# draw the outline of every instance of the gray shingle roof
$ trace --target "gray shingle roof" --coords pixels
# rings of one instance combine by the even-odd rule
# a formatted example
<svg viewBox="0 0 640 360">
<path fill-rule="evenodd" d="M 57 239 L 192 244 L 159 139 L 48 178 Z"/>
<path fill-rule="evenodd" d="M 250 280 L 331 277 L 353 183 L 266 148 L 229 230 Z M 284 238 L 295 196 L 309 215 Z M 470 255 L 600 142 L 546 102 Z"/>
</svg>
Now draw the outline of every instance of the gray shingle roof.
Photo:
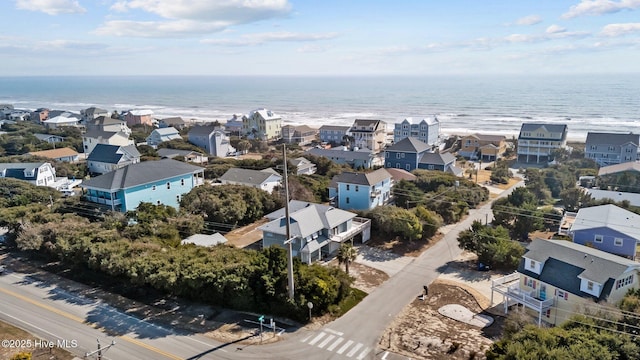
<svg viewBox="0 0 640 360">
<path fill-rule="evenodd" d="M 111 125 L 115 124 L 117 125 L 126 124 L 126 122 L 119 119 L 112 118 L 107 116 L 100 116 L 92 120 L 87 121 L 87 125 L 100 126 Z"/>
<path fill-rule="evenodd" d="M 99 138 L 105 139 L 109 139 L 117 135 L 120 135 L 128 139 L 128 135 L 121 131 L 117 132 L 104 131 L 97 129 L 93 128 L 89 130 L 84 134 L 83 133 L 83 137 L 90 138 L 101 139 Z"/>
<path fill-rule="evenodd" d="M 586 144 L 587 146 L 600 144 L 605 145 L 623 145 L 629 143 L 635 144 L 636 146 L 640 145 L 640 134 L 624 133 L 609 133 L 591 132 L 587 132 Z"/>
<path fill-rule="evenodd" d="M 386 169 L 382 168 L 369 173 L 344 172 L 333 177 L 332 182 L 339 183 L 343 183 L 356 184 L 370 186 L 374 185 L 384 180 L 391 179 L 391 175 Z"/>
<path fill-rule="evenodd" d="M 270 177 L 276 175 L 281 178 L 279 174 L 272 172 L 272 169 L 258 170 L 247 169 L 237 168 L 231 168 L 218 179 L 223 181 L 227 181 L 241 183 L 256 185 L 260 185 Z"/>
<path fill-rule="evenodd" d="M 347 131 L 351 128 L 350 126 L 346 126 L 330 125 L 324 125 L 319 128 L 320 131 L 325 130 L 337 130 L 346 132 Z"/>
<path fill-rule="evenodd" d="M 306 152 L 312 155 L 319 156 L 330 158 L 338 158 L 345 159 L 345 161 L 362 160 L 369 160 L 375 156 L 369 151 L 356 151 L 342 150 L 342 146 L 337 149 L 324 149 L 312 148 Z"/>
<path fill-rule="evenodd" d="M 38 139 L 42 141 L 47 141 L 51 138 L 54 138 L 63 140 L 65 139 L 61 136 L 49 134 L 36 133 L 32 134 Z"/>
<path fill-rule="evenodd" d="M 390 146 L 386 148 L 386 151 L 403 152 L 420 153 L 431 150 L 431 146 L 421 141 L 416 138 L 411 137 L 407 137 Z"/>
<path fill-rule="evenodd" d="M 455 157 L 450 153 L 425 153 L 420 157 L 419 163 L 423 164 L 444 165 L 448 164 L 455 161 Z"/>
<path fill-rule="evenodd" d="M 196 126 L 191 129 L 188 134 L 189 135 L 195 135 L 199 136 L 204 135 L 208 135 L 215 131 L 216 127 L 213 125 L 203 125 L 199 126 Z"/>
<path fill-rule="evenodd" d="M 43 165 L 47 162 L 38 162 L 36 163 L 0 163 L 0 172 L 4 172 L 5 177 L 23 180 L 29 180 L 36 179 L 38 174 L 37 170 Z M 25 172 L 29 172 L 34 170 L 34 176 L 30 177 L 25 177 Z"/>
<path fill-rule="evenodd" d="M 606 227 L 627 235 L 640 241 L 640 215 L 634 213 L 611 204 L 596 206 L 579 209 L 575 219 L 571 227 L 571 231 L 578 231 L 582 230 Z"/>
<path fill-rule="evenodd" d="M 583 297 L 593 297 L 580 290 L 581 277 L 605 285 L 599 299 L 604 299 L 608 296 L 614 281 L 626 272 L 640 267 L 640 263 L 602 251 L 568 241 L 560 240 L 548 240 L 536 239 L 527 246 L 527 250 L 520 263 L 518 271 L 526 275 L 540 280 L 551 285 Z M 525 257 L 545 264 L 540 275 L 524 269 Z"/>
<path fill-rule="evenodd" d="M 621 172 L 628 171 L 640 172 L 640 163 L 636 162 L 626 162 L 624 163 L 616 164 L 602 167 L 599 169 L 598 176 L 600 176 L 617 173 Z"/>
<path fill-rule="evenodd" d="M 170 159 L 163 159 L 158 161 L 149 161 L 133 164 L 99 176 L 83 182 L 81 186 L 84 188 L 90 188 L 111 191 L 116 191 L 126 189 L 133 187 L 189 174 L 196 174 L 204 171 L 205 168 Z"/>
<path fill-rule="evenodd" d="M 325 205 L 301 202 L 297 205 L 303 206 L 298 208 L 294 211 L 290 206 L 290 228 L 292 236 L 305 237 L 323 229 L 331 229 L 355 217 L 357 214 Z M 284 209 L 281 209 L 283 215 L 259 228 L 264 231 L 279 234 L 286 235 L 286 220 L 284 214 Z M 275 212 L 267 216 L 274 214 Z"/>
<path fill-rule="evenodd" d="M 132 157 L 138 157 L 142 156 L 134 145 L 123 146 L 103 144 L 97 144 L 89 155 L 87 159 L 89 161 L 102 162 L 104 163 L 117 164 L 125 153 L 130 155 Z"/>
<path fill-rule="evenodd" d="M 532 132 L 537 130 L 543 126 L 548 131 L 552 133 L 558 133 L 562 134 L 562 139 L 566 138 L 567 125 L 563 124 L 556 124 L 534 123 L 523 123 L 520 132 Z M 528 139 L 538 139 L 535 135 L 525 137 Z"/>
<path fill-rule="evenodd" d="M 166 124 L 171 125 L 184 125 L 185 123 L 185 121 L 180 117 L 169 117 L 171 118 L 166 118 L 159 120 Z"/>
<path fill-rule="evenodd" d="M 193 154 L 204 156 L 204 154 L 195 151 L 187 150 L 172 149 L 166 148 L 162 148 L 157 150 L 158 155 L 161 157 L 171 158 L 179 156 L 187 156 Z"/>
</svg>

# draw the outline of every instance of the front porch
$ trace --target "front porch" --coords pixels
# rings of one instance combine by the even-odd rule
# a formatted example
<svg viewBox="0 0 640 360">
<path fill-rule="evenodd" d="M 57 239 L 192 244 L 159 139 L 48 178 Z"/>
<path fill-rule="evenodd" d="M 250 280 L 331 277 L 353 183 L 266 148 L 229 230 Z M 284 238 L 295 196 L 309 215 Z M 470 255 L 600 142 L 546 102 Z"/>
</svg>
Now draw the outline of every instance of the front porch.
<svg viewBox="0 0 640 360">
<path fill-rule="evenodd" d="M 507 315 L 509 306 L 519 304 L 535 311 L 538 315 L 538 326 L 541 326 L 542 322 L 542 314 L 552 307 L 554 304 L 554 299 L 541 299 L 535 296 L 535 291 L 531 290 L 524 290 L 520 288 L 520 273 L 514 273 L 491 281 L 492 283 L 491 303 L 493 304 L 494 296 L 494 291 L 503 295 L 504 311 Z"/>
</svg>

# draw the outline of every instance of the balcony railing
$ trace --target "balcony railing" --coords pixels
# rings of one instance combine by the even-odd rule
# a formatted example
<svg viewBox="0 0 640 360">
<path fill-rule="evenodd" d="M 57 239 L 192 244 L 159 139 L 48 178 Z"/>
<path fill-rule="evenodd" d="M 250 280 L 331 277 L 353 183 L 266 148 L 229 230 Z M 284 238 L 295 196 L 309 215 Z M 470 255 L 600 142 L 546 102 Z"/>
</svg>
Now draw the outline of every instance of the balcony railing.
<svg viewBox="0 0 640 360">
<path fill-rule="evenodd" d="M 492 290 L 505 295 L 509 301 L 515 301 L 539 312 L 543 311 L 553 306 L 553 299 L 540 300 L 534 296 L 534 291 L 526 290 L 521 289 L 519 283 L 520 273 L 514 273 L 492 281 Z"/>
<path fill-rule="evenodd" d="M 108 205 L 112 206 L 121 205 L 122 201 L 119 199 L 108 199 L 95 196 L 85 196 L 85 197 L 88 201 L 100 204 Z"/>
<path fill-rule="evenodd" d="M 375 190 L 372 190 L 370 196 L 371 198 L 375 198 L 381 195 L 381 190 L 379 189 Z"/>
<path fill-rule="evenodd" d="M 366 218 L 357 217 L 353 219 L 351 228 L 344 232 L 335 235 L 331 235 L 330 240 L 335 242 L 339 242 L 341 243 L 345 241 L 362 232 L 366 228 L 371 227 L 371 220 Z"/>
</svg>

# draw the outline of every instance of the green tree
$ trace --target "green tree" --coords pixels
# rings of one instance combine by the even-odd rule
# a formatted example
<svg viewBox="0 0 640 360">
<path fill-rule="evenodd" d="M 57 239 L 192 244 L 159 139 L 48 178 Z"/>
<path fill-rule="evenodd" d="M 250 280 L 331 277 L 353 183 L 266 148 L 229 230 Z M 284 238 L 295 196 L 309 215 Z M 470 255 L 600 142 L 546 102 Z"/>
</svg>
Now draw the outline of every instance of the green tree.
<svg viewBox="0 0 640 360">
<path fill-rule="evenodd" d="M 337 258 L 340 264 L 345 264 L 345 270 L 346 274 L 349 274 L 349 264 L 355 260 L 357 256 L 357 252 L 354 246 L 350 243 L 342 243 L 338 251 Z"/>
<path fill-rule="evenodd" d="M 509 269 L 515 269 L 524 253 L 524 248 L 519 244 L 511 240 L 507 229 L 500 226 L 495 227 L 487 226 L 476 220 L 472 224 L 471 229 L 461 231 L 458 237 L 459 246 L 463 249 L 474 253 L 478 255 L 478 261 L 489 266 L 493 267 Z"/>
</svg>

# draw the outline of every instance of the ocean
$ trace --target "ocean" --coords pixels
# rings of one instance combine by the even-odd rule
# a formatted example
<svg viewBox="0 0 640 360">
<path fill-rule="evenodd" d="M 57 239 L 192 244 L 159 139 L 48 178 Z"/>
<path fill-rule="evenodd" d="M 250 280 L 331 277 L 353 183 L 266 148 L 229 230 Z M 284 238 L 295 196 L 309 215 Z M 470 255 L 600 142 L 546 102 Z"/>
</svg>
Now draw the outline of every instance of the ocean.
<svg viewBox="0 0 640 360">
<path fill-rule="evenodd" d="M 78 112 L 93 105 L 108 110 L 151 109 L 158 118 L 179 116 L 187 120 L 224 122 L 234 114 L 246 114 L 257 108 L 267 108 L 281 116 L 285 123 L 319 126 L 324 124 L 349 125 L 357 118 L 381 119 L 392 125 L 408 117 L 424 117 L 436 115 L 441 123 L 441 132 L 445 134 L 462 134 L 475 132 L 516 136 L 523 122 L 563 123 L 569 126 L 568 138 L 575 140 L 584 140 L 588 131 L 623 132 L 640 133 L 640 74 L 630 75 L 467 76 L 337 77 L 208 76 L 74 77 L 0 77 L 0 103 L 12 104 L 17 108 L 32 110 L 41 107 Z"/>
</svg>

